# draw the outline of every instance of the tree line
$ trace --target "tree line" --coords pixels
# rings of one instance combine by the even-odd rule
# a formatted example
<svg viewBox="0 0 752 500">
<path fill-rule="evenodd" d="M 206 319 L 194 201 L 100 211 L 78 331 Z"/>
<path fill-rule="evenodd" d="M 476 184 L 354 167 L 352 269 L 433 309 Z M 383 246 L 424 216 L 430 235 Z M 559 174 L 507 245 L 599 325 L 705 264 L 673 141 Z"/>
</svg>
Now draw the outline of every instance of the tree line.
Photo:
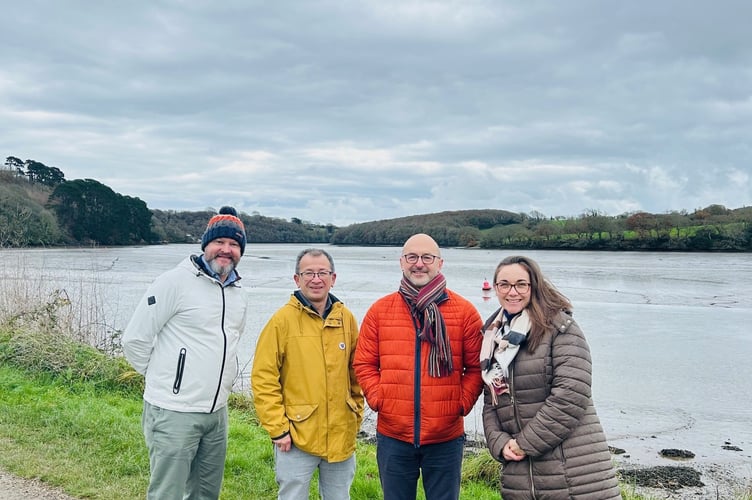
<svg viewBox="0 0 752 500">
<path fill-rule="evenodd" d="M 11 156 L 6 158 L 4 169 L 0 170 L 0 247 L 54 246 L 59 245 L 125 245 L 175 243 L 190 243 L 199 241 L 208 221 L 217 211 L 212 209 L 190 212 L 149 209 L 143 200 L 120 194 L 98 181 L 91 179 L 66 180 L 61 170 L 34 160 L 24 160 Z M 332 225 L 314 225 L 297 218 L 289 220 L 240 213 L 240 217 L 248 229 L 248 242 L 253 243 L 328 243 L 336 228 Z"/>
<path fill-rule="evenodd" d="M 123 245 L 152 241 L 151 212 L 142 200 L 117 193 L 107 186 L 93 179 L 66 180 L 63 172 L 56 167 L 50 167 L 34 160 L 23 161 L 10 155 L 5 162 L 6 169 L 2 173 L 2 198 L 0 202 L 0 246 L 30 246 L 53 245 L 92 242 L 103 245 Z"/>
<path fill-rule="evenodd" d="M 752 251 L 752 207 L 729 209 L 722 205 L 715 204 L 689 212 L 683 210 L 664 214 L 636 212 L 610 216 L 595 210 L 586 210 L 578 217 L 548 217 L 535 211 L 527 214 L 495 209 L 450 211 L 354 224 L 343 227 L 313 224 L 296 217 L 287 220 L 254 214 L 238 213 L 245 224 L 249 243 L 329 243 L 337 245 L 371 245 L 400 246 L 410 235 L 420 232 L 430 234 L 441 246 L 522 249 L 653 250 L 684 251 Z M 121 245 L 198 242 L 206 224 L 217 210 L 181 211 L 150 209 L 140 198 L 121 195 L 94 179 L 66 180 L 63 171 L 34 160 L 24 160 L 11 156 L 6 158 L 5 169 L 0 170 L 0 247 L 71 245 Z"/>
<path fill-rule="evenodd" d="M 330 243 L 345 245 L 400 245 L 412 234 L 419 231 L 429 233 L 441 246 L 521 249 L 619 250 L 716 251 L 752 251 L 752 206 L 732 210 L 720 205 L 711 205 L 690 213 L 685 211 L 660 214 L 640 212 L 611 216 L 590 209 L 577 217 L 546 217 L 540 213 L 522 214 L 499 210 L 475 210 L 453 211 L 357 224 L 337 229 Z"/>
</svg>

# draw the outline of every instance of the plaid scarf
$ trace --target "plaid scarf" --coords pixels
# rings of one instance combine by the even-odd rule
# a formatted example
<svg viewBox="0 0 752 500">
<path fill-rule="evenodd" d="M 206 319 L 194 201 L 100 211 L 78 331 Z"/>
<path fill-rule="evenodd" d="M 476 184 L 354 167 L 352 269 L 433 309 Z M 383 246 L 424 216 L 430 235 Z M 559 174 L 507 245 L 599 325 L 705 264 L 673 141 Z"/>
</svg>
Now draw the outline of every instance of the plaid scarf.
<svg viewBox="0 0 752 500">
<path fill-rule="evenodd" d="M 430 342 L 429 363 L 429 375 L 433 377 L 440 377 L 447 376 L 452 373 L 453 369 L 451 347 L 447 334 L 444 319 L 437 306 L 449 298 L 445 295 L 446 287 L 446 280 L 440 272 L 436 277 L 420 289 L 416 288 L 404 275 L 400 284 L 399 292 L 410 307 L 412 316 L 422 328 L 418 336 L 423 341 Z"/>
<path fill-rule="evenodd" d="M 508 382 L 509 367 L 519 350 L 521 343 L 526 339 L 531 326 L 527 308 L 509 319 L 502 307 L 494 320 L 483 333 L 483 337 L 480 355 L 481 374 L 484 382 L 489 388 L 493 404 L 497 404 L 497 396 L 509 392 Z"/>
</svg>

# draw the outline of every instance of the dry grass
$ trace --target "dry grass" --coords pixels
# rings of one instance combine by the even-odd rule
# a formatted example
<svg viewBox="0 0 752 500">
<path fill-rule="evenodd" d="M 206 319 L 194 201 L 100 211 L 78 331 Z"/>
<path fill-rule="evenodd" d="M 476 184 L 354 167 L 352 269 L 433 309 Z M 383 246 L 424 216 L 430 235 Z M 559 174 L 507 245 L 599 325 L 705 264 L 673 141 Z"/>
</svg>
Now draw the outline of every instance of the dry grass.
<svg viewBox="0 0 752 500">
<path fill-rule="evenodd" d="M 0 361 L 7 362 L 31 371 L 51 374 L 61 380 L 90 382 L 108 388 L 140 392 L 143 387 L 143 378 L 132 370 L 124 358 L 116 355 L 119 351 L 119 332 L 107 327 L 106 315 L 101 285 L 89 272 L 76 272 L 77 281 L 72 279 L 73 271 L 64 280 L 74 285 L 62 289 L 60 276 L 43 269 L 28 269 L 21 253 L 6 254 L 0 269 Z"/>
<path fill-rule="evenodd" d="M 96 275 L 96 270 L 84 271 L 54 271 L 28 267 L 22 255 L 12 253 L 5 256 L 0 267 L 0 324 L 7 328 L 28 331 L 42 331 L 62 335 L 72 340 L 92 346 L 103 352 L 114 354 L 120 353 L 120 332 L 108 323 L 107 317 L 112 315 L 110 308 L 117 307 L 117 301 L 105 301 L 104 287 L 109 286 Z"/>
</svg>

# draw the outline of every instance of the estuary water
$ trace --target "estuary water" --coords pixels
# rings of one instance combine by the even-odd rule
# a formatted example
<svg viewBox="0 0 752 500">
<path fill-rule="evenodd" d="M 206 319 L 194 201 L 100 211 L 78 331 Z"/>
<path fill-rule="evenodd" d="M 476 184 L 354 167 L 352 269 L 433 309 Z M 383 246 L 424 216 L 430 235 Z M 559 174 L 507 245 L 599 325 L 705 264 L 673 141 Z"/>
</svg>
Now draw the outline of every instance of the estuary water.
<svg viewBox="0 0 752 500">
<path fill-rule="evenodd" d="M 574 303 L 574 314 L 590 344 L 593 361 L 593 396 L 610 445 L 627 450 L 622 459 L 649 465 L 665 464 L 658 451 L 667 447 L 694 451 L 694 463 L 729 464 L 741 477 L 752 478 L 752 267 L 750 254 L 552 251 L 525 251 L 540 264 L 545 274 Z M 85 309 L 97 308 L 110 331 L 124 328 L 135 305 L 153 279 L 191 253 L 201 252 L 197 244 L 110 248 L 0 250 L 0 291 L 7 296 L 20 288 L 65 289 L 73 304 Z M 249 244 L 238 269 L 252 301 L 240 362 L 247 375 L 258 333 L 271 314 L 286 302 L 293 289 L 294 258 L 305 245 Z M 332 291 L 360 318 L 377 298 L 397 289 L 400 277 L 398 247 L 325 247 L 335 258 L 337 281 Z M 491 280 L 497 261 L 513 252 L 496 250 L 442 248 L 447 285 L 473 302 L 484 319 L 498 306 L 495 296 L 480 289 L 484 279 Z M 478 406 L 466 419 L 467 432 L 483 432 Z M 366 419 L 372 423 L 376 415 L 368 414 Z"/>
</svg>

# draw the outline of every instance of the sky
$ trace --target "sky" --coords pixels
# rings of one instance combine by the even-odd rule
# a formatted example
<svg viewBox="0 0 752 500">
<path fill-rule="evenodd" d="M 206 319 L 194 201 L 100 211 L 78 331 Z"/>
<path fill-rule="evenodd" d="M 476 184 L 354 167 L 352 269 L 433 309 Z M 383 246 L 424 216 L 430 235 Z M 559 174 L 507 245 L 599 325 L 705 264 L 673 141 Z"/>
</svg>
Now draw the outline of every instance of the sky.
<svg viewBox="0 0 752 500">
<path fill-rule="evenodd" d="M 409 0 L 285 1 L 224 0 L 26 1 L 4 4 L 0 47 L 0 156 L 35 160 L 62 170 L 67 180 L 93 178 L 123 195 L 140 198 L 152 209 L 192 211 L 231 205 L 241 212 L 338 226 L 448 210 L 499 209 L 550 217 L 647 212 L 691 211 L 717 203 L 735 209 L 752 204 L 752 3 L 747 0 L 518 1 L 496 0 L 419 1 Z"/>
</svg>

